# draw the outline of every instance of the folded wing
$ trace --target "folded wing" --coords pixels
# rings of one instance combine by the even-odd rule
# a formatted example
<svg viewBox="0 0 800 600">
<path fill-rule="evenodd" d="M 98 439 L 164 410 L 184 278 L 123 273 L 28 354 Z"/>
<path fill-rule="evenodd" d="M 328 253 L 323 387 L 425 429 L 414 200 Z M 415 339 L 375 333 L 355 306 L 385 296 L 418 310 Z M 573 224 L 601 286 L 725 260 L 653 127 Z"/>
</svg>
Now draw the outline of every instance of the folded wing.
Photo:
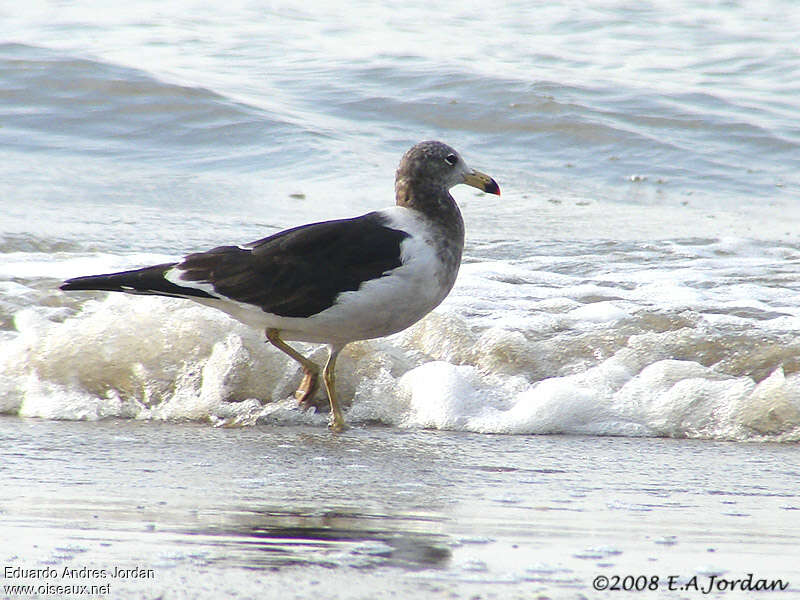
<svg viewBox="0 0 800 600">
<path fill-rule="evenodd" d="M 287 230 L 244 246 L 222 246 L 205 252 L 190 254 L 179 263 L 168 263 L 125 272 L 70 279 L 60 287 L 65 290 L 102 290 L 181 297 L 193 299 L 225 299 L 258 306 L 266 312 L 285 317 L 308 317 L 331 307 L 340 293 L 357 290 L 365 281 L 382 277 L 401 265 L 401 246 L 408 233 L 387 227 L 386 219 L 379 213 L 370 213 L 356 218 L 316 223 Z"/>
</svg>

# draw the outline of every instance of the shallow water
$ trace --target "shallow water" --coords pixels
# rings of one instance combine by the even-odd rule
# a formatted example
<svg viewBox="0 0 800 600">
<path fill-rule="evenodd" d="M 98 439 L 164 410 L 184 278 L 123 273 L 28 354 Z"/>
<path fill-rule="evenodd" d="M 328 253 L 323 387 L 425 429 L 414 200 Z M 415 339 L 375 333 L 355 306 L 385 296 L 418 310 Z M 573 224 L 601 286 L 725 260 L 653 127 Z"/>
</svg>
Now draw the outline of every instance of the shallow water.
<svg viewBox="0 0 800 600">
<path fill-rule="evenodd" d="M 259 589 L 348 598 L 387 594 L 592 598 L 591 576 L 610 571 L 742 576 L 762 565 L 799 582 L 791 551 L 796 544 L 796 445 L 800 437 L 800 313 L 797 308 L 800 216 L 800 60 L 796 51 L 800 12 L 787 0 L 760 5 L 653 2 L 632 8 L 615 3 L 508 3 L 499 9 L 454 2 L 356 3 L 347 5 L 228 2 L 221 8 L 185 0 L 110 7 L 35 1 L 0 11 L 0 397 L 4 446 L 3 538 L 20 541 L 3 559 L 62 565 L 143 561 L 159 572 L 155 590 L 176 597 L 250 597 Z M 203 307 L 168 299 L 60 293 L 63 278 L 159 263 L 220 244 L 248 242 L 296 224 L 357 214 L 393 203 L 393 170 L 410 144 L 432 137 L 446 141 L 501 184 L 500 199 L 455 187 L 468 229 L 465 259 L 454 291 L 432 315 L 396 337 L 353 344 L 341 355 L 338 376 L 352 430 L 340 438 L 327 434 L 324 414 L 300 413 L 290 397 L 301 376 L 293 364 L 264 345 L 263 336 Z M 120 597 L 150 597 L 140 581 L 113 582 Z"/>
<path fill-rule="evenodd" d="M 792 586 L 769 597 L 788 598 L 797 593 L 800 574 L 793 550 L 797 547 L 798 476 L 794 449 L 785 445 L 565 436 L 495 436 L 442 432 L 403 432 L 381 427 L 356 428 L 336 437 L 319 428 L 262 426 L 224 430 L 189 424 L 159 424 L 112 420 L 95 423 L 0 419 L 5 487 L 0 498 L 4 544 L 2 559 L 5 566 L 53 567 L 59 576 L 37 578 L 35 584 L 64 583 L 63 568 L 105 569 L 108 576 L 83 578 L 91 584 L 110 583 L 112 598 L 169 597 L 277 597 L 374 598 L 395 594 L 418 597 L 557 598 L 596 597 L 591 585 L 595 575 L 660 575 L 661 588 L 647 592 L 651 598 L 698 597 L 699 593 L 668 590 L 667 577 L 674 574 L 676 586 L 707 585 L 712 574 L 729 579 L 747 576 L 788 581 Z M 151 578 L 114 578 L 114 568 L 154 570 Z M 740 592 L 724 597 L 749 597 Z"/>
</svg>

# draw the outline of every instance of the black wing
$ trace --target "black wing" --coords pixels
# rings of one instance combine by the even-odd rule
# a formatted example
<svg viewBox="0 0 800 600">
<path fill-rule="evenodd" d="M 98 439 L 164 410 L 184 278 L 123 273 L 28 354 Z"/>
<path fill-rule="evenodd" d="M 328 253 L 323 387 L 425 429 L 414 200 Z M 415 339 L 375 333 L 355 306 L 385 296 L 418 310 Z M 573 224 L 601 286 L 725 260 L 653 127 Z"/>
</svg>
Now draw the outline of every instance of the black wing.
<svg viewBox="0 0 800 600">
<path fill-rule="evenodd" d="M 375 212 L 361 217 L 311 224 L 284 231 L 251 244 L 246 248 L 224 246 L 207 252 L 189 255 L 178 266 L 183 281 L 211 284 L 216 293 L 238 301 L 253 304 L 272 314 L 291 317 L 308 317 L 332 306 L 337 295 L 345 291 L 356 291 L 364 281 L 381 277 L 400 265 L 401 243 L 409 234 L 386 227 L 385 218 Z"/>
<path fill-rule="evenodd" d="M 310 224 L 287 230 L 242 247 L 224 246 L 205 252 L 188 255 L 182 262 L 110 275 L 80 278 L 67 281 L 61 289 L 94 289 L 201 298 L 227 297 L 233 300 L 258 306 L 266 312 L 287 317 L 308 317 L 329 308 L 341 292 L 357 290 L 364 281 L 381 277 L 401 265 L 401 243 L 410 234 L 387 226 L 386 218 L 378 213 L 370 213 L 361 217 Z M 175 266 L 180 277 L 171 282 L 164 279 L 164 274 Z"/>
</svg>

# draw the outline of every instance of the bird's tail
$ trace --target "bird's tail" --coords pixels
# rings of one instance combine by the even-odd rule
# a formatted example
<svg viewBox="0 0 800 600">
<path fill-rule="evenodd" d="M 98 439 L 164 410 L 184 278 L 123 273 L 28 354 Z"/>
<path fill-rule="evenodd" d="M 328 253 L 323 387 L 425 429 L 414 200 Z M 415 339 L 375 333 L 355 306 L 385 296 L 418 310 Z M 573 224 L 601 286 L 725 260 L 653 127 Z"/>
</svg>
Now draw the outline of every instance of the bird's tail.
<svg viewBox="0 0 800 600">
<path fill-rule="evenodd" d="M 166 263 L 145 268 L 115 273 L 79 277 L 67 280 L 59 288 L 65 291 L 83 291 L 87 290 L 104 291 L 112 291 L 136 294 L 159 295 L 177 297 L 192 297 L 213 298 L 213 296 L 198 288 L 180 286 L 167 279 L 167 273 L 178 263 Z"/>
</svg>

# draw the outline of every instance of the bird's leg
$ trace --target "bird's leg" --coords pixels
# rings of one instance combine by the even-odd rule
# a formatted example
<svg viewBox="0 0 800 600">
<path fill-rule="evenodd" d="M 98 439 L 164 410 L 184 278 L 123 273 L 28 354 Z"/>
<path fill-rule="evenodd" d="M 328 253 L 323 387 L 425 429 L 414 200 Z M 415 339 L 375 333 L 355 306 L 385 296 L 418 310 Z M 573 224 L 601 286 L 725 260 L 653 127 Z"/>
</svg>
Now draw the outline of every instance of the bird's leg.
<svg viewBox="0 0 800 600">
<path fill-rule="evenodd" d="M 312 402 L 311 398 L 318 386 L 319 368 L 315 363 L 302 355 L 293 348 L 287 345 L 281 338 L 278 330 L 270 328 L 266 330 L 266 336 L 268 341 L 274 346 L 289 356 L 301 365 L 304 372 L 304 376 L 299 387 L 295 393 L 295 396 L 301 409 L 306 410 L 312 406 L 317 406 Z"/>
<path fill-rule="evenodd" d="M 318 407 L 315 401 L 312 400 L 312 396 L 318 387 L 318 371 L 311 371 L 304 367 L 304 376 L 294 395 L 297 400 L 300 407 L 303 411 L 307 410 L 313 406 Z"/>
<path fill-rule="evenodd" d="M 331 345 L 329 357 L 323 372 L 323 377 L 330 404 L 331 413 L 328 427 L 335 432 L 340 432 L 344 430 L 346 426 L 338 401 L 335 390 L 335 366 L 336 360 L 343 346 Z"/>
</svg>

